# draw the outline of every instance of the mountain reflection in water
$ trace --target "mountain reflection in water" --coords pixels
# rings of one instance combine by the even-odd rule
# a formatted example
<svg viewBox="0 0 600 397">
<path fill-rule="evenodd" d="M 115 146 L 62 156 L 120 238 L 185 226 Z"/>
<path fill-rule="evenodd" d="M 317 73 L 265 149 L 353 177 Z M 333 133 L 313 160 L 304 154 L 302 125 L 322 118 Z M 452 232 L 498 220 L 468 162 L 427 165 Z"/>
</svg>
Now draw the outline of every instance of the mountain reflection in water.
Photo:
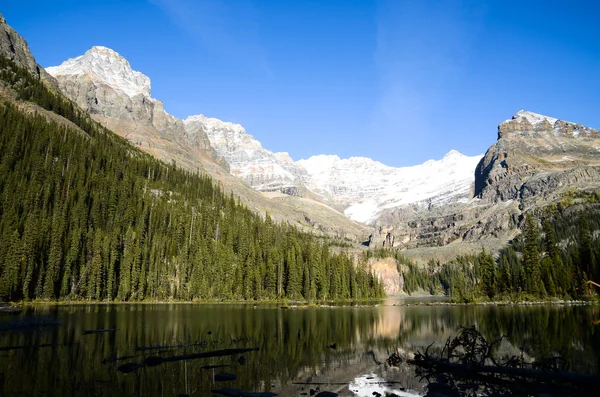
<svg viewBox="0 0 600 397">
<path fill-rule="evenodd" d="M 394 306 L 388 301 L 377 306 L 343 306 L 284 309 L 275 304 L 244 305 L 240 304 L 197 305 L 191 304 L 115 304 L 27 307 L 19 316 L 0 316 L 0 395 L 56 396 L 103 395 L 211 395 L 211 390 L 228 387 L 240 390 L 273 392 L 281 396 L 309 396 L 312 391 L 331 391 L 344 396 L 362 396 L 372 392 L 412 396 L 424 393 L 424 387 L 410 366 L 391 367 L 384 362 L 393 351 L 407 358 L 434 342 L 441 346 L 447 338 L 455 335 L 459 325 L 474 325 L 490 341 L 506 334 L 509 341 L 501 345 L 499 354 L 523 354 L 532 358 L 560 355 L 566 359 L 572 372 L 596 373 L 599 366 L 600 330 L 592 324 L 598 313 L 598 306 Z M 207 356 L 208 352 L 250 348 L 242 354 Z M 235 374 L 229 380 L 215 381 L 215 375 L 220 372 Z M 131 370 L 128 374 L 118 369 L 125 365 Z M 47 319 L 52 319 L 53 326 L 47 326 Z"/>
</svg>

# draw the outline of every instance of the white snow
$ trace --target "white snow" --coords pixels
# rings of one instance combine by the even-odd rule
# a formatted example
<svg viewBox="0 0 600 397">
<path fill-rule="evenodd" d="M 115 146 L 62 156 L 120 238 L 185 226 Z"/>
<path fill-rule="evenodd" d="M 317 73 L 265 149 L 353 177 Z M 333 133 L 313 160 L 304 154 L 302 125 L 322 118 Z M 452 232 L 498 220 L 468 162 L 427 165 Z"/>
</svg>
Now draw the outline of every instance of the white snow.
<svg viewBox="0 0 600 397">
<path fill-rule="evenodd" d="M 58 66 L 49 67 L 45 68 L 48 73 L 55 77 L 62 75 L 88 75 L 96 84 L 106 84 L 113 88 L 121 91 L 131 97 L 141 94 L 149 98 L 151 95 L 151 86 L 150 79 L 145 75 L 140 72 L 132 70 L 128 61 L 112 49 L 101 46 L 94 46 L 83 55 L 69 59 Z"/>
<path fill-rule="evenodd" d="M 392 209 L 403 205 L 414 204 L 424 207 L 455 202 L 467 202 L 470 198 L 470 189 L 474 179 L 474 171 L 482 156 L 466 156 L 452 149 L 440 160 L 429 160 L 422 164 L 409 167 L 390 167 L 368 158 L 356 157 L 341 159 L 337 156 L 320 155 L 296 162 L 308 171 L 307 188 L 346 206 L 345 215 L 359 222 L 369 223 L 375 220 L 384 209 Z"/>
<path fill-rule="evenodd" d="M 558 119 L 551 117 L 524 110 L 520 110 L 510 119 L 505 120 L 503 123 L 509 122 L 513 120 L 520 122 L 526 119 L 534 126 L 540 123 L 543 123 L 546 119 L 553 127 Z"/>
<path fill-rule="evenodd" d="M 423 208 L 453 202 L 464 202 L 469 200 L 470 188 L 474 178 L 474 169 L 482 156 L 465 156 L 454 150 L 449 151 L 441 160 L 429 160 L 420 165 L 398 168 L 388 166 L 366 157 L 354 157 L 342 159 L 336 155 L 320 155 L 296 162 L 285 152 L 275 153 L 266 149 L 239 124 L 227 122 L 200 114 L 188 117 L 184 122 L 186 127 L 199 126 L 205 131 L 214 149 L 229 162 L 231 173 L 244 180 L 257 190 L 274 191 L 284 188 L 304 185 L 313 192 L 322 196 L 325 202 L 346 207 L 345 214 L 353 220 L 367 223 L 375 221 L 383 210 L 409 204 Z M 79 57 L 70 59 L 55 67 L 48 67 L 47 71 L 54 76 L 88 76 L 96 85 L 107 85 L 131 97 L 141 94 L 151 100 L 151 86 L 149 77 L 132 69 L 128 61 L 112 49 L 96 45 Z M 547 119 L 552 124 L 557 120 L 521 110 L 515 117 L 526 118 L 533 124 Z"/>
<path fill-rule="evenodd" d="M 261 143 L 245 131 L 241 125 L 222 121 L 216 118 L 209 118 L 202 115 L 194 115 L 187 118 L 184 122 L 186 126 L 200 125 L 207 135 L 213 147 L 219 155 L 224 157 L 230 166 L 231 174 L 239 177 L 248 183 L 254 188 L 261 191 L 272 191 L 297 186 L 301 181 L 302 177 L 306 172 L 295 164 L 287 152 L 274 153 L 262 147 Z"/>
</svg>

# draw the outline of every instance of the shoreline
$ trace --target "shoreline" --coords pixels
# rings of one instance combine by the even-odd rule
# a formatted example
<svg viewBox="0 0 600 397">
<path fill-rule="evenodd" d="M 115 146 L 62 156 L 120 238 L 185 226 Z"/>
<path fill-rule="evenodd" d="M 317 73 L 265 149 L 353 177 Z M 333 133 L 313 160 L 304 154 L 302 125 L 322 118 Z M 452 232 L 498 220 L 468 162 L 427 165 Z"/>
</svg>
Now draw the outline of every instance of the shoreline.
<svg viewBox="0 0 600 397">
<path fill-rule="evenodd" d="M 371 303 L 376 304 L 384 301 L 388 298 L 379 298 L 375 299 L 365 299 L 349 300 L 351 299 L 332 301 L 320 301 L 316 302 L 296 300 L 276 300 L 240 301 L 233 300 L 229 301 L 148 301 L 96 301 L 92 300 L 88 301 L 79 300 L 51 301 L 38 300 L 15 302 L 0 303 L 0 312 L 4 308 L 12 307 L 17 310 L 25 306 L 39 306 L 43 305 L 52 306 L 60 306 L 99 305 L 134 305 L 138 304 L 147 305 L 167 305 L 171 304 L 184 305 L 251 305 L 253 306 L 266 304 L 279 305 L 283 308 L 320 307 L 346 307 L 359 306 L 357 304 Z M 356 306 L 349 303 L 356 303 Z"/>
<path fill-rule="evenodd" d="M 510 301 L 476 302 L 465 303 L 453 302 L 438 302 L 434 301 L 430 302 L 400 303 L 392 305 L 394 306 L 541 306 L 545 305 L 566 306 L 575 306 L 596 305 L 600 304 L 600 301 L 596 300 L 560 300 L 552 301 L 520 301 L 516 302 Z"/>
</svg>

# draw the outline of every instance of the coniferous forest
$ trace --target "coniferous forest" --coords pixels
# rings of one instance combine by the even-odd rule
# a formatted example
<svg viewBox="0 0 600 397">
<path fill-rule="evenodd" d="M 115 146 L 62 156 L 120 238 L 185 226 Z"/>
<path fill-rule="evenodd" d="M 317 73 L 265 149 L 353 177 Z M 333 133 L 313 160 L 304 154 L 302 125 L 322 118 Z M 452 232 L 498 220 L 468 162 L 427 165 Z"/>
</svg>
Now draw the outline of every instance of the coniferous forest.
<svg viewBox="0 0 600 397">
<path fill-rule="evenodd" d="M 381 298 L 384 293 L 379 280 L 364 267 L 357 266 L 348 254 L 331 252 L 327 243 L 295 228 L 255 214 L 201 173 L 187 171 L 159 161 L 135 148 L 123 139 L 102 127 L 67 99 L 49 89 L 38 79 L 10 60 L 2 58 L 0 62 L 0 83 L 12 91 L 19 100 L 0 102 L 0 300 L 77 299 L 130 301 L 153 300 L 232 300 L 289 299 L 312 300 Z M 24 100 L 35 103 L 39 108 L 24 104 Z M 63 117 L 49 117 L 47 111 Z"/>
<path fill-rule="evenodd" d="M 381 250 L 371 252 L 371 256 L 394 256 L 400 266 L 406 292 L 424 291 L 433 294 L 447 294 L 461 302 L 471 302 L 477 300 L 532 300 L 556 297 L 569 299 L 593 295 L 600 291 L 587 280 L 600 282 L 600 236 L 593 231 L 600 229 L 600 196 L 596 193 L 589 193 L 568 191 L 561 202 L 549 205 L 538 213 L 526 215 L 523 221 L 523 232 L 494 256 L 484 250 L 476 255 L 463 255 L 445 263 L 431 259 L 424 267 L 396 252 Z"/>
</svg>

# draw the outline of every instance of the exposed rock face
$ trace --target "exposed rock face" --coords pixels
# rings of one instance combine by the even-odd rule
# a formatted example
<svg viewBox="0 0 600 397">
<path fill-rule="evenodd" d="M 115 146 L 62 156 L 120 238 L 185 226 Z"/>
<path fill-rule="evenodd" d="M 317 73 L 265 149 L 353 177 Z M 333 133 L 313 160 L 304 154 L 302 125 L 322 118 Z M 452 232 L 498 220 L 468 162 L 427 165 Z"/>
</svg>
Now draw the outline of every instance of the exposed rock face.
<svg viewBox="0 0 600 397">
<path fill-rule="evenodd" d="M 502 122 L 498 128 L 498 140 L 486 153 L 475 169 L 475 198 L 469 202 L 443 206 L 419 212 L 407 205 L 382 214 L 375 224 L 376 230 L 370 239 L 370 245 L 375 246 L 414 248 L 441 246 L 459 243 L 471 243 L 492 240 L 497 248 L 517 234 L 525 213 L 539 209 L 550 203 L 559 201 L 566 190 L 573 189 L 599 191 L 600 187 L 600 132 L 591 128 L 526 111 L 520 111 L 512 119 Z"/>
<path fill-rule="evenodd" d="M 12 27 L 7 24 L 5 19 L 0 13 L 0 54 L 14 61 L 26 69 L 35 76 L 38 76 L 46 82 L 50 87 L 58 88 L 56 81 L 39 65 L 37 63 L 34 57 L 31 53 L 27 43 Z"/>
<path fill-rule="evenodd" d="M 93 118 L 147 152 L 166 162 L 175 161 L 177 165 L 193 171 L 200 170 L 210 175 L 228 191 L 232 192 L 251 208 L 259 213 L 269 213 L 276 221 L 284 221 L 302 228 L 363 241 L 370 233 L 369 229 L 346 218 L 343 214 L 328 206 L 309 198 L 268 196 L 252 189 L 240 179 L 230 174 L 230 168 L 225 158 L 218 156 L 206 133 L 211 132 L 227 131 L 233 124 L 205 118 L 202 122 L 185 122 L 167 113 L 162 102 L 151 97 L 151 83 L 148 77 L 132 69 L 128 61 L 113 50 L 98 46 L 91 49 L 81 56 L 68 60 L 59 66 L 46 69 L 57 77 L 62 92 L 91 114 Z M 273 164 L 293 164 L 289 156 L 265 151 L 269 160 Z M 302 186 L 291 186 L 277 189 L 286 193 L 298 193 Z M 239 136 L 248 135 L 243 131 L 231 131 Z"/>
<path fill-rule="evenodd" d="M 403 279 L 398 271 L 398 265 L 395 259 L 391 258 L 378 259 L 370 258 L 367 264 L 375 275 L 382 281 L 385 293 L 389 295 L 399 294 L 403 291 L 404 283 Z"/>
<path fill-rule="evenodd" d="M 303 180 L 306 176 L 306 171 L 294 163 L 288 153 L 274 153 L 262 147 L 261 143 L 248 134 L 241 125 L 222 121 L 215 118 L 208 118 L 202 115 L 188 117 L 185 121 L 185 126 L 188 132 L 201 131 L 208 136 L 211 144 L 216 150 L 219 156 L 223 157 L 229 163 L 231 174 L 240 178 L 257 190 L 267 192 L 277 191 L 291 195 L 304 196 L 306 191 Z"/>
<path fill-rule="evenodd" d="M 58 80 L 61 91 L 86 111 L 108 124 L 114 129 L 123 131 L 124 136 L 138 146 L 152 149 L 155 154 L 164 151 L 172 151 L 176 148 L 179 153 L 175 160 L 187 165 L 198 150 L 206 156 L 216 159 L 216 153 L 212 148 L 207 136 L 201 131 L 187 132 L 183 121 L 167 113 L 162 102 L 151 97 L 151 83 L 149 78 L 143 74 L 133 70 L 127 60 L 111 49 L 96 45 L 81 56 L 68 60 L 56 67 L 48 67 L 47 71 Z"/>
<path fill-rule="evenodd" d="M 512 119 L 502 122 L 498 128 L 498 141 L 492 145 L 478 165 L 475 174 L 475 194 L 483 200 L 491 203 L 513 199 L 525 199 L 542 194 L 549 194 L 553 189 L 585 180 L 593 181 L 597 172 L 590 170 L 572 173 L 576 167 L 592 167 L 600 164 L 600 131 L 591 128 L 526 111 L 520 111 Z"/>
</svg>

